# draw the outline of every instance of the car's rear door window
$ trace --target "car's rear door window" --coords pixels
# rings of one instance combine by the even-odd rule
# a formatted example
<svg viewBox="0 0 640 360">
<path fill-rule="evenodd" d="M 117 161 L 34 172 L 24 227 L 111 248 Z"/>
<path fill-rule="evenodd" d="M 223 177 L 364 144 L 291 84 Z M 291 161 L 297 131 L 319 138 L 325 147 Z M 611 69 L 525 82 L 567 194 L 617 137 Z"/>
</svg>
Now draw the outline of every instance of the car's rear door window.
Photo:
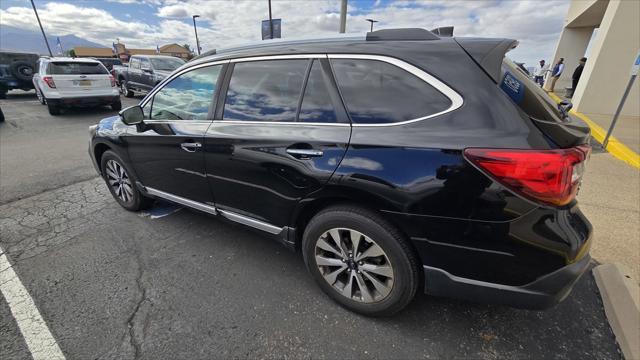
<svg viewBox="0 0 640 360">
<path fill-rule="evenodd" d="M 154 95 L 150 116 L 151 120 L 207 120 L 209 112 L 214 96 L 219 75 L 223 65 L 215 65 L 196 69 L 185 73 L 173 79 Z"/>
<path fill-rule="evenodd" d="M 451 100 L 433 86 L 409 72 L 394 65 L 383 61 L 363 59 L 332 59 L 331 62 L 337 83 L 353 123 L 369 124 L 394 123 L 418 119 L 445 111 L 451 106 Z"/>
<path fill-rule="evenodd" d="M 95 63 L 73 62 L 51 62 L 49 65 L 49 69 L 48 73 L 54 75 L 85 75 L 108 74 L 108 70 L 104 66 L 103 64 L 97 62 Z"/>
<path fill-rule="evenodd" d="M 299 113 L 298 121 L 303 122 L 329 123 L 333 123 L 337 122 L 337 115 L 330 96 L 329 91 L 320 60 L 316 59 L 313 62 L 305 88 L 304 94 Z"/>
<path fill-rule="evenodd" d="M 235 63 L 224 105 L 223 120 L 279 122 L 291 122 L 295 121 L 301 91 L 309 59 L 294 59 L 292 60 L 274 60 L 243 62 Z"/>
</svg>

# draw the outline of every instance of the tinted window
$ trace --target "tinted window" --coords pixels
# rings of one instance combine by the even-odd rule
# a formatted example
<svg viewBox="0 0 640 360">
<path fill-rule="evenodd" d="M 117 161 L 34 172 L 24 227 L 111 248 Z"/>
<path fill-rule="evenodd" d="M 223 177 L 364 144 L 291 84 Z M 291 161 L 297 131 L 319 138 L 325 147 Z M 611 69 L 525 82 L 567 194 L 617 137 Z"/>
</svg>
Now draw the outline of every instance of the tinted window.
<svg viewBox="0 0 640 360">
<path fill-rule="evenodd" d="M 385 62 L 373 60 L 339 59 L 331 60 L 337 82 L 353 122 L 358 123 L 390 123 L 416 119 L 446 110 L 452 104 L 448 98 L 426 82 L 412 74 L 394 65 Z"/>
<path fill-rule="evenodd" d="M 185 73 L 172 80 L 159 91 L 155 94 L 151 110 L 151 119 L 156 120 L 206 120 L 216 87 L 217 80 L 222 66 L 212 66 L 198 69 Z"/>
<path fill-rule="evenodd" d="M 155 70 L 163 70 L 170 71 L 174 70 L 185 63 L 182 59 L 174 58 L 151 58 L 151 62 Z"/>
<path fill-rule="evenodd" d="M 236 63 L 234 68 L 226 98 L 223 119 L 228 120 L 259 121 L 295 121 L 296 112 L 308 60 L 285 60 L 246 62 Z"/>
<path fill-rule="evenodd" d="M 140 67 L 140 60 L 137 58 L 133 58 L 131 59 L 129 64 L 130 68 L 137 69 L 141 68 Z"/>
<path fill-rule="evenodd" d="M 337 118 L 335 110 L 332 104 L 327 86 L 324 77 L 320 61 L 314 60 L 307 82 L 301 107 L 298 121 L 305 122 L 336 122 Z"/>
<path fill-rule="evenodd" d="M 108 74 L 107 69 L 100 63 L 63 62 L 53 62 L 49 64 L 49 69 L 48 73 L 54 75 L 77 75 Z"/>
</svg>

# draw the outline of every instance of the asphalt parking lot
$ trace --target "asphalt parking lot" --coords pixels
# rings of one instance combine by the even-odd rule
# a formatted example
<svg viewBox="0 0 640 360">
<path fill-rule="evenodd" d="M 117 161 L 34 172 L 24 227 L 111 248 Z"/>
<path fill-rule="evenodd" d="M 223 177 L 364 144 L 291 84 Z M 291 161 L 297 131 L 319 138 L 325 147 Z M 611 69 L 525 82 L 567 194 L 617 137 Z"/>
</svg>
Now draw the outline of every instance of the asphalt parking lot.
<svg viewBox="0 0 640 360">
<path fill-rule="evenodd" d="M 15 93 L 0 102 L 7 121 L 0 128 L 0 244 L 66 358 L 72 359 L 326 358 L 474 358 L 487 359 L 506 358 L 615 359 L 621 356 L 603 311 L 601 299 L 591 273 L 584 275 L 566 301 L 547 311 L 530 311 L 436 298 L 419 295 L 409 308 L 392 318 L 376 319 L 363 317 L 343 310 L 326 297 L 307 274 L 301 257 L 251 231 L 196 212 L 161 203 L 147 213 L 126 212 L 111 198 L 104 183 L 97 177 L 87 154 L 88 126 L 113 113 L 109 108 L 74 110 L 53 118 L 32 94 Z M 0 352 L 2 359 L 30 359 L 30 352 L 4 297 L 0 297 Z M 135 103 L 137 99 L 123 99 L 124 107 Z"/>
</svg>

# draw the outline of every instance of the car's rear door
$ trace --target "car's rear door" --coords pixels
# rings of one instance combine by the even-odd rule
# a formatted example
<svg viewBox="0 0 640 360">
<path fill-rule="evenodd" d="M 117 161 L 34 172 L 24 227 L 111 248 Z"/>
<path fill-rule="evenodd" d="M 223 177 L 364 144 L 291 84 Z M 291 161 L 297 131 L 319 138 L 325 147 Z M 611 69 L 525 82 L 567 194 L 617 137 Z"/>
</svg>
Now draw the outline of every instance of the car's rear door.
<svg viewBox="0 0 640 360">
<path fill-rule="evenodd" d="M 109 95 L 112 91 L 110 75 L 105 67 L 99 62 L 61 61 L 49 62 L 48 74 L 52 77 L 58 91 L 62 97 L 79 97 Z"/>
<path fill-rule="evenodd" d="M 329 179 L 344 155 L 348 144 L 351 128 L 346 112 L 341 102 L 325 55 L 300 55 L 291 57 L 249 58 L 232 60 L 218 103 L 215 120 L 205 135 L 205 156 L 207 177 L 213 191 L 217 208 L 226 216 L 276 234 L 288 224 L 292 211 L 297 202 L 310 193 L 321 188 Z"/>
</svg>

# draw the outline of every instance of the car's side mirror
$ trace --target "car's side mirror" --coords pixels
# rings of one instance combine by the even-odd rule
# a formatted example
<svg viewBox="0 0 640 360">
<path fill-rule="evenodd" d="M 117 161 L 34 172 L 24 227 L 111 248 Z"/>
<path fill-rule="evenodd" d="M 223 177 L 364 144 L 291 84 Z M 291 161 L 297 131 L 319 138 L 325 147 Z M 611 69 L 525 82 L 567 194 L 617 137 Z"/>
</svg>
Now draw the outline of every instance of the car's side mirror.
<svg viewBox="0 0 640 360">
<path fill-rule="evenodd" d="M 119 115 L 123 123 L 127 125 L 137 125 L 143 123 L 144 118 L 144 114 L 142 109 L 139 105 L 136 105 L 126 108 L 119 112 Z"/>
<path fill-rule="evenodd" d="M 142 68 L 141 70 L 144 72 L 152 74 L 150 73 L 153 73 L 153 70 L 150 68 Z"/>
</svg>

